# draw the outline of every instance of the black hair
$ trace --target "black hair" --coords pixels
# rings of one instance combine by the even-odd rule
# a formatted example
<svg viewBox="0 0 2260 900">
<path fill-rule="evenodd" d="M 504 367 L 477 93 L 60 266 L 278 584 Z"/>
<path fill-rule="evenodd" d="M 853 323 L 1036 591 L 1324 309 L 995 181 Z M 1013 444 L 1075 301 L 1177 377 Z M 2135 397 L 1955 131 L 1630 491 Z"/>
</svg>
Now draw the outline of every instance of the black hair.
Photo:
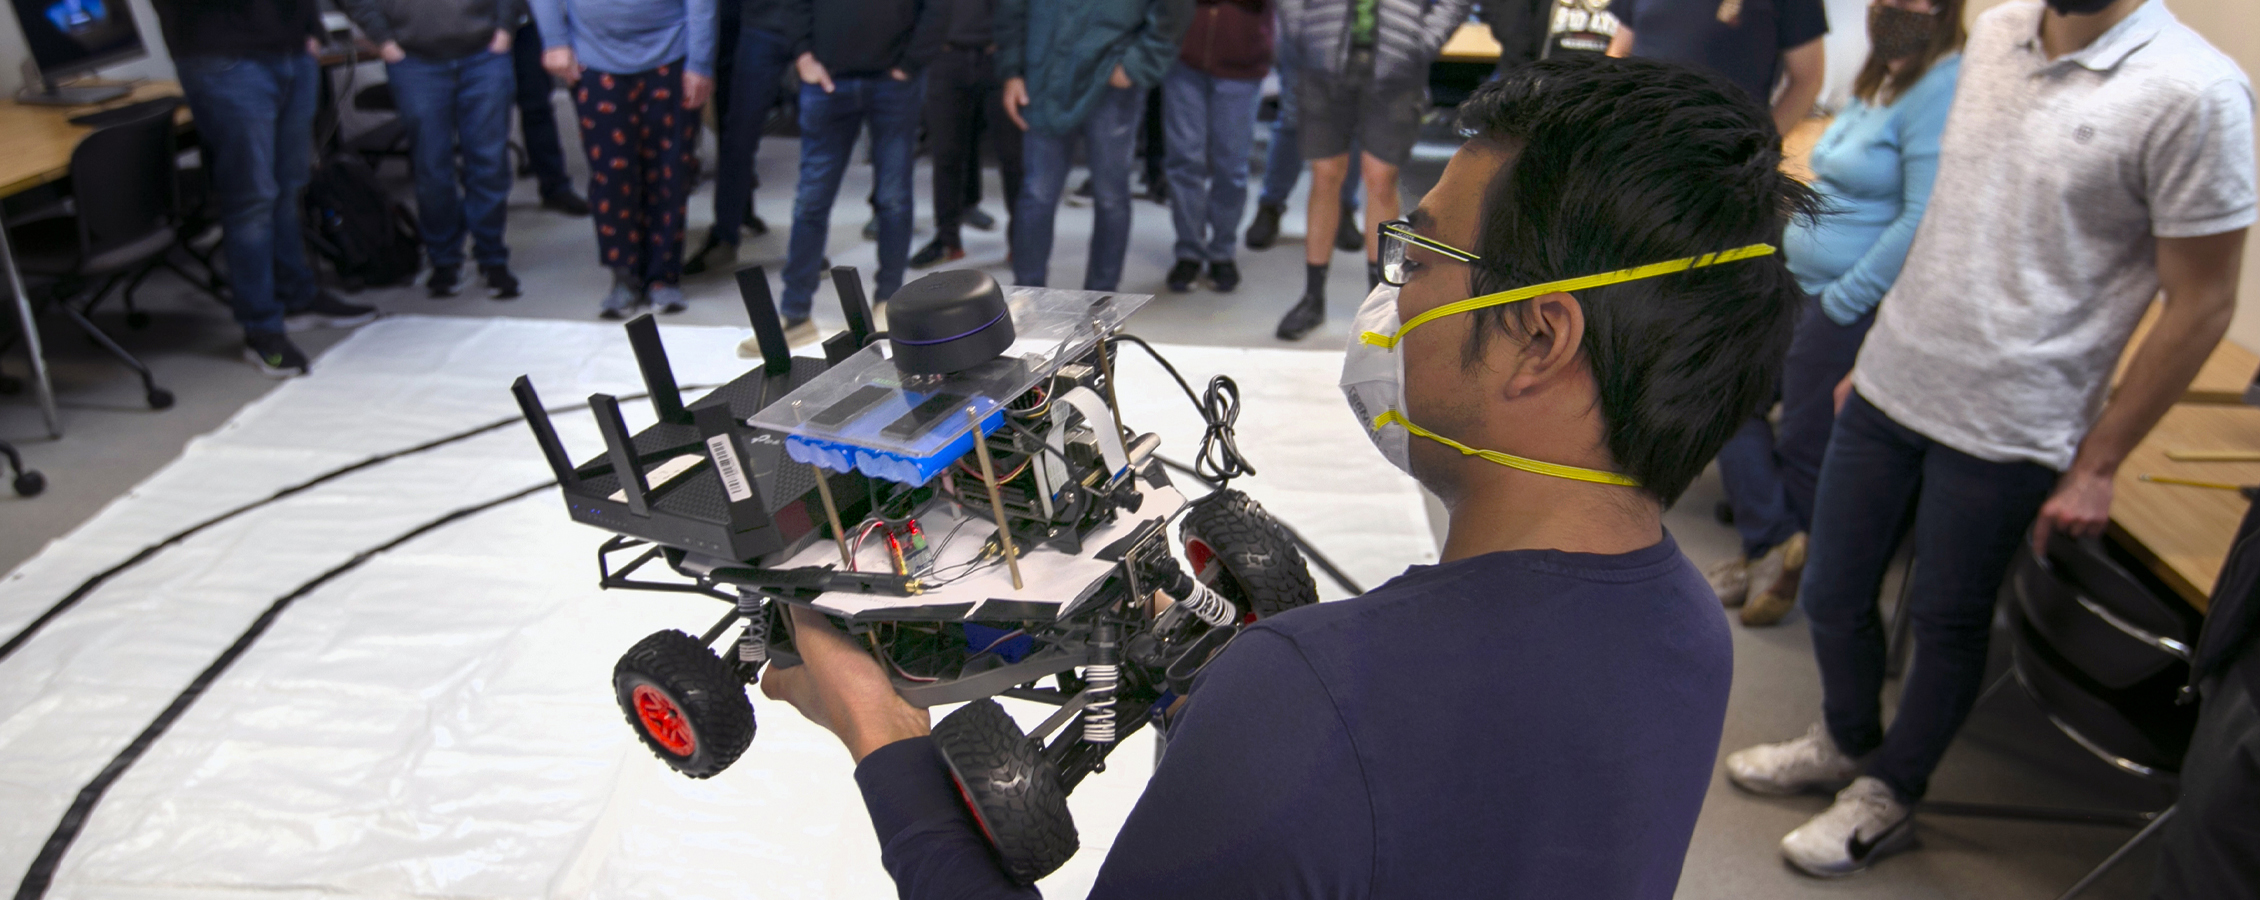
<svg viewBox="0 0 2260 900">
<path fill-rule="evenodd" d="M 1769 113 L 1738 86 L 1717 75 L 1669 62 L 1579 55 L 1530 63 L 1482 86 L 1459 109 L 1462 132 L 1513 155 L 1486 190 L 1471 285 L 1477 295 L 1780 240 L 1790 216 L 1813 216 L 1820 202 L 1812 191 L 1781 171 L 1781 139 Z M 1668 507 L 1743 421 L 1772 403 L 1776 378 L 1804 295 L 1778 254 L 1577 292 L 1586 322 L 1582 348 L 1596 382 L 1606 444 L 1616 464 Z M 1479 309 L 1464 352 L 1467 365 L 1476 364 L 1493 329 L 1520 335 L 1529 303 Z"/>
</svg>

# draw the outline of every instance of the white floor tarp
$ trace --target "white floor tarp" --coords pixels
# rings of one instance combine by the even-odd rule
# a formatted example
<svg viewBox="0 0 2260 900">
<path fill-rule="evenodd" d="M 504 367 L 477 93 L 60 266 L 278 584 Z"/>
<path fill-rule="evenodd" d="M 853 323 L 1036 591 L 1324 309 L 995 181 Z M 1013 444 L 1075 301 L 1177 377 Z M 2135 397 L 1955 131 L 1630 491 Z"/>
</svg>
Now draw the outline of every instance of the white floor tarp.
<svg viewBox="0 0 2260 900">
<path fill-rule="evenodd" d="M 830 735 L 757 696 L 758 735 L 746 756 L 716 779 L 692 782 L 669 771 L 636 741 L 610 696 L 610 670 L 621 651 L 654 629 L 701 630 L 724 611 L 710 598 L 596 590 L 593 551 L 605 534 L 568 521 L 553 491 L 543 491 L 408 542 L 300 599 L 106 794 L 58 869 L 49 898 L 324 897 L 893 897 L 842 749 Z M 189 539 L 108 583 L 0 663 L 0 879 L 20 879 L 77 793 L 278 596 L 356 554 L 449 511 L 539 483 L 550 477 L 525 429 L 515 425 L 437 450 L 385 463 L 276 503 Z M 571 322 L 407 317 L 371 324 L 318 360 L 315 375 L 285 384 L 0 583 L 0 635 L 12 634 L 84 579 L 188 524 L 342 465 L 515 414 L 507 384 L 529 373 L 551 407 L 642 388 L 620 328 Z M 1163 347 L 1197 389 L 1214 372 L 1234 375 L 1245 394 L 1239 445 L 1261 474 L 1238 483 L 1368 587 L 1436 554 L 1416 487 L 1367 446 L 1337 392 L 1338 352 Z M 1071 798 L 1084 850 L 1043 885 L 1051 896 L 1081 897 L 1151 767 L 1151 741 L 1143 732 Z M 1121 398 L 1129 426 L 1161 433 L 1164 453 L 1188 460 L 1199 442 L 1198 418 L 1167 375 L 1125 346 Z M 732 353 L 744 330 L 668 326 L 662 331 L 683 384 L 719 383 L 747 368 Z M 564 413 L 556 423 L 577 459 L 601 447 L 587 413 Z M 648 405 L 627 403 L 631 427 L 649 422 Z M 1044 707 L 1012 705 L 1031 724 Z M 1322 595 L 1342 595 L 1321 575 Z"/>
</svg>

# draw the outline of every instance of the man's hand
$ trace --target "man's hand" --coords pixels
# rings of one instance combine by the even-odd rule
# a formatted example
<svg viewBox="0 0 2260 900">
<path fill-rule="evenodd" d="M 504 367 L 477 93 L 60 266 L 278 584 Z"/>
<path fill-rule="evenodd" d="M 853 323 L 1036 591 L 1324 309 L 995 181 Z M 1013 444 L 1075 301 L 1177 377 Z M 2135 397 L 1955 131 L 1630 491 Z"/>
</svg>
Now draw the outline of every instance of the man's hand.
<svg viewBox="0 0 2260 900">
<path fill-rule="evenodd" d="M 1031 103 L 1024 78 L 1015 77 L 1007 80 L 1002 90 L 1002 104 L 1009 118 L 1023 131 L 1028 130 L 1028 126 L 1021 114 L 1021 109 Z"/>
<path fill-rule="evenodd" d="M 789 703 L 809 719 L 831 731 L 842 740 L 855 762 L 890 743 L 930 735 L 930 719 L 928 711 L 911 706 L 896 693 L 886 673 L 868 651 L 833 627 L 821 614 L 797 606 L 791 610 L 793 643 L 805 664 L 790 668 L 768 667 L 760 683 L 765 696 Z"/>
<path fill-rule="evenodd" d="M 810 53 L 802 53 L 795 63 L 798 76 L 803 83 L 819 86 L 823 92 L 828 94 L 834 92 L 835 84 L 831 79 L 825 66 Z"/>
<path fill-rule="evenodd" d="M 1133 87 L 1133 83 L 1123 67 L 1118 64 L 1113 70 L 1108 80 L 1109 86 L 1116 89 L 1127 89 Z"/>
<path fill-rule="evenodd" d="M 491 53 L 499 55 L 511 52 L 513 36 L 511 31 L 497 28 L 488 48 Z"/>
<path fill-rule="evenodd" d="M 1848 374 L 1834 387 L 1833 394 L 1834 411 L 1840 415 L 1853 389 L 1852 375 Z"/>
<path fill-rule="evenodd" d="M 323 47 L 322 39 L 310 36 L 306 38 L 306 51 L 309 56 L 319 58 Z"/>
<path fill-rule="evenodd" d="M 542 57 L 543 67 L 548 73 L 569 85 L 578 83 L 582 69 L 573 50 L 568 46 L 559 46 L 545 50 Z"/>
<path fill-rule="evenodd" d="M 397 64 L 402 62 L 407 58 L 404 49 L 395 41 L 386 41 L 380 48 L 379 54 L 381 59 L 388 64 Z"/>
<path fill-rule="evenodd" d="M 713 92 L 715 82 L 712 77 L 685 70 L 682 81 L 683 105 L 685 109 L 697 109 L 706 104 Z"/>
<path fill-rule="evenodd" d="M 890 70 L 890 76 L 897 81 L 906 81 L 910 80 L 911 76 L 903 70 L 898 68 Z"/>
<path fill-rule="evenodd" d="M 2073 469 L 2063 474 L 2052 494 L 2041 508 L 2032 530 L 2034 554 L 2045 557 L 2046 547 L 2052 533 L 2060 531 L 2075 537 L 2092 537 L 2102 535 L 2108 522 L 2114 487 L 2112 474 L 2084 469 L 2076 465 Z"/>
</svg>

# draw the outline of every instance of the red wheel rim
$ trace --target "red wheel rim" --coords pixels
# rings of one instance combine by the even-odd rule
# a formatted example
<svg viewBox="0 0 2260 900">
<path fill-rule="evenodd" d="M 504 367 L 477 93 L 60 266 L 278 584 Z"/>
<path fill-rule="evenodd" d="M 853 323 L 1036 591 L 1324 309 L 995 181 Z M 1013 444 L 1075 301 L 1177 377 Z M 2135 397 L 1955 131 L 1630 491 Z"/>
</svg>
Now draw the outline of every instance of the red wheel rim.
<svg viewBox="0 0 2260 900">
<path fill-rule="evenodd" d="M 1213 583 L 1215 573 L 1213 568 L 1219 554 L 1205 541 L 1195 538 L 1186 540 L 1186 551 L 1188 559 L 1192 566 L 1194 577 L 1205 584 Z"/>
<path fill-rule="evenodd" d="M 686 758 L 696 751 L 696 736 L 680 709 L 665 692 L 649 684 L 639 684 L 632 691 L 632 700 L 637 714 L 645 732 L 672 754 Z"/>
</svg>

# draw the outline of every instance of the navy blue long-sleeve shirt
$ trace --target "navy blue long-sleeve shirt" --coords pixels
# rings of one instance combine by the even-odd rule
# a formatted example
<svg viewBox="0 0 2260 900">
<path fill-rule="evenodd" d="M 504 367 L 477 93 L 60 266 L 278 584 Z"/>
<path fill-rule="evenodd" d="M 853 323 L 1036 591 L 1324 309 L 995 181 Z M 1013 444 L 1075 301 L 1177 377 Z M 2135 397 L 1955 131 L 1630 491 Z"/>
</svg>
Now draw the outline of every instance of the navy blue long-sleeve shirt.
<svg viewBox="0 0 2260 900">
<path fill-rule="evenodd" d="M 1710 589 L 1668 536 L 1655 546 L 1619 556 L 1519 550 L 1417 568 L 1358 598 L 1298 609 L 1250 627 L 1207 667 L 1172 728 L 1168 748 L 1098 874 L 1092 897 L 1515 897 L 1670 898 L 1715 762 L 1731 674 L 1731 639 Z M 1038 892 L 1006 881 L 929 739 L 892 744 L 867 756 L 855 772 L 882 845 L 882 858 L 904 898 L 1035 897 Z"/>
</svg>

